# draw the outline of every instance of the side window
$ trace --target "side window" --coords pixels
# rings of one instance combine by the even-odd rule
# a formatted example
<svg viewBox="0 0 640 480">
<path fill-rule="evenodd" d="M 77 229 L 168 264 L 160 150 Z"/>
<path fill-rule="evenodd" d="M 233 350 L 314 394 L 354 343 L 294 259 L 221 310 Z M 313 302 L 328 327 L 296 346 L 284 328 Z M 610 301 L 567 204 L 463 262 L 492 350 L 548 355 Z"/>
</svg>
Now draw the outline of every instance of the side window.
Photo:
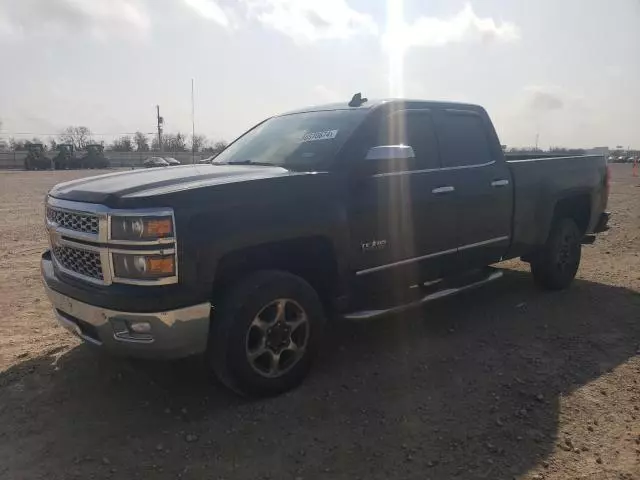
<svg viewBox="0 0 640 480">
<path fill-rule="evenodd" d="M 406 163 L 404 170 L 439 168 L 438 145 L 430 112 L 425 110 L 403 110 L 389 115 L 380 122 L 375 141 L 376 145 L 393 145 L 400 144 L 412 146 L 416 157 L 414 161 Z"/>
<path fill-rule="evenodd" d="M 474 112 L 460 112 L 442 111 L 435 114 L 435 122 L 443 167 L 450 167 L 485 164 L 493 160 L 486 130 L 482 117 Z"/>
</svg>

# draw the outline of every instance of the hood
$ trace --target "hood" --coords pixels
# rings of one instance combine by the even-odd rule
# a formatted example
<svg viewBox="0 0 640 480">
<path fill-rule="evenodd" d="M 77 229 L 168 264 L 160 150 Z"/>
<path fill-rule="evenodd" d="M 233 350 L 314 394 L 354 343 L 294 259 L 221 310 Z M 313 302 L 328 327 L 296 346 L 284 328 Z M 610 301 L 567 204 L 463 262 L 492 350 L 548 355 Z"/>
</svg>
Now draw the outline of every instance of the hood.
<svg viewBox="0 0 640 480">
<path fill-rule="evenodd" d="M 225 165 L 187 165 L 178 167 L 161 167 L 120 172 L 80 179 L 59 184 L 53 187 L 49 195 L 61 199 L 82 202 L 96 203 L 108 205 L 116 203 L 121 199 L 159 196 L 181 191 L 210 186 L 280 177 L 292 175 L 301 175 L 297 172 L 292 172 L 280 167 L 259 166 L 251 165 L 247 166 Z"/>
</svg>

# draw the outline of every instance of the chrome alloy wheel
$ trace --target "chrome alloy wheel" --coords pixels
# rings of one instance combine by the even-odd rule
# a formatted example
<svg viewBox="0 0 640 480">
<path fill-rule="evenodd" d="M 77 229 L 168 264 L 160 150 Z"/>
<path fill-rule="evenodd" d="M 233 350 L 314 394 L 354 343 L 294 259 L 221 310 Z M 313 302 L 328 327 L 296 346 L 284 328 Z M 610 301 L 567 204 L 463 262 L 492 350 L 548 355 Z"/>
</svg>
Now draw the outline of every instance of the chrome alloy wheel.
<svg viewBox="0 0 640 480">
<path fill-rule="evenodd" d="M 281 376 L 291 369 L 304 355 L 308 343 L 310 325 L 307 313 L 298 303 L 291 299 L 281 298 L 273 301 L 262 308 L 250 324 L 246 337 L 246 353 L 250 366 L 259 374 L 268 378 L 276 378 Z"/>
</svg>

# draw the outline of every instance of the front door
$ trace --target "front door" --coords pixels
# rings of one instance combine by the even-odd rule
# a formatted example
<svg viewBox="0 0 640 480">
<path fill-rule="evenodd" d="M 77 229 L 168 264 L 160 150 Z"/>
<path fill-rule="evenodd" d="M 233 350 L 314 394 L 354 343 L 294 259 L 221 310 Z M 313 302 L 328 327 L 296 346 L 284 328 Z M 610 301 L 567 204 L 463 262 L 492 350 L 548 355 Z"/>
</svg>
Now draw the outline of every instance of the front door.
<svg viewBox="0 0 640 480">
<path fill-rule="evenodd" d="M 361 158 L 354 161 L 359 164 L 349 192 L 349 215 L 352 255 L 358 288 L 370 292 L 402 290 L 416 284 L 440 277 L 443 264 L 455 257 L 455 196 L 450 184 L 450 172 L 441 170 L 436 138 L 430 112 L 426 110 L 402 110 L 379 119 L 368 138 L 367 147 L 402 144 L 412 146 L 416 159 L 380 164 Z"/>
</svg>

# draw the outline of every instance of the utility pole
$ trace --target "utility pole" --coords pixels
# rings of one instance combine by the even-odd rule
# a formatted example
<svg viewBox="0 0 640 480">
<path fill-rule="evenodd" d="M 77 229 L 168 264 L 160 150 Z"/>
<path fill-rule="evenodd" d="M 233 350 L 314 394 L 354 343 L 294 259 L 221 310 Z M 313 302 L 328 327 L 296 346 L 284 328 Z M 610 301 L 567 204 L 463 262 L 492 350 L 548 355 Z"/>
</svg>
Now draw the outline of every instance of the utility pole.
<svg viewBox="0 0 640 480">
<path fill-rule="evenodd" d="M 195 162 L 195 119 L 194 96 L 194 80 L 192 77 L 191 82 L 191 96 L 192 118 L 192 164 L 196 163 Z"/>
<path fill-rule="evenodd" d="M 164 120 L 163 119 L 160 115 L 159 105 L 156 106 L 157 112 L 157 129 L 158 141 L 158 145 L 160 152 L 163 152 L 162 138 L 163 124 Z"/>
</svg>

